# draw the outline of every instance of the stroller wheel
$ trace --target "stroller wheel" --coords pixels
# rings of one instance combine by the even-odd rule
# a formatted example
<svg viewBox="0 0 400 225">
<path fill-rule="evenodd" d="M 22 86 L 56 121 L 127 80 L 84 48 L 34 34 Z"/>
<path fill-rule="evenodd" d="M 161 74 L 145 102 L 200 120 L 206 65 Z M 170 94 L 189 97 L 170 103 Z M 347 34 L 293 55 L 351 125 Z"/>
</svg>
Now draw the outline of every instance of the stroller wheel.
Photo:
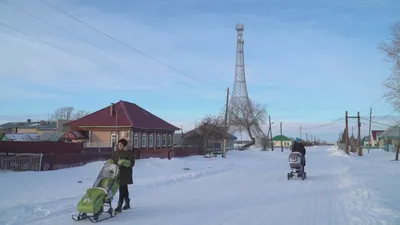
<svg viewBox="0 0 400 225">
<path fill-rule="evenodd" d="M 287 179 L 290 180 L 291 178 L 291 177 L 290 173 L 287 173 Z"/>
<path fill-rule="evenodd" d="M 304 172 L 304 178 L 307 179 L 307 174 L 308 173 Z"/>
</svg>

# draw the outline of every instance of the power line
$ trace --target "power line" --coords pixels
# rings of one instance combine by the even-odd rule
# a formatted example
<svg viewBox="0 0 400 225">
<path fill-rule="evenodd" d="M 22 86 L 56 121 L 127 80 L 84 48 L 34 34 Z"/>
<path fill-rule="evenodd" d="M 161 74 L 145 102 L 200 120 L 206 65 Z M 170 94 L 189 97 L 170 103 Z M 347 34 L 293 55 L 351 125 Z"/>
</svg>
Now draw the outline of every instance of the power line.
<svg viewBox="0 0 400 225">
<path fill-rule="evenodd" d="M 396 109 L 387 115 L 383 117 L 382 116 L 379 120 L 375 121 L 375 122 L 383 120 L 383 119 L 388 117 L 399 110 L 399 108 L 396 108 Z"/>
<path fill-rule="evenodd" d="M 341 117 L 339 118 L 338 118 L 334 120 L 331 122 L 325 124 L 308 127 L 305 127 L 305 129 L 314 129 L 328 126 L 341 123 L 345 121 L 342 121 L 345 119 Z M 303 128 L 304 130 L 304 127 Z"/>
<path fill-rule="evenodd" d="M 38 16 L 22 8 L 16 6 L 12 4 L 5 0 L 0 0 L 3 2 L 7 4 L 11 7 L 13 7 L 22 12 L 32 17 L 57 29 L 74 37 L 79 40 L 88 44 L 108 54 L 116 56 L 120 56 L 119 55 L 109 51 L 93 43 L 66 30 L 50 22 L 45 20 Z M 160 75 L 165 75 L 155 70 L 151 68 L 146 68 L 142 65 L 137 65 L 143 68 L 148 69 L 151 71 Z M 194 86 L 186 82 L 180 81 L 178 80 L 177 82 L 187 86 L 194 87 Z M 17 31 L 20 32 L 20 30 Z M 84 56 L 79 56 L 82 57 Z"/>
<path fill-rule="evenodd" d="M 168 68 L 177 72 L 183 75 L 191 78 L 200 82 L 205 83 L 204 81 L 194 76 L 190 75 L 186 73 L 155 58 L 127 44 L 108 34 L 94 27 L 70 14 L 69 14 L 63 10 L 51 4 L 44 0 L 39 0 L 43 3 L 57 11 L 72 19 L 101 34 L 118 43 L 152 60 L 167 67 Z"/>
<path fill-rule="evenodd" d="M 360 115 L 361 113 L 362 112 L 363 112 L 370 109 L 370 108 L 379 102 L 385 97 L 383 96 L 382 96 L 376 100 L 366 108 L 360 111 Z"/>
</svg>

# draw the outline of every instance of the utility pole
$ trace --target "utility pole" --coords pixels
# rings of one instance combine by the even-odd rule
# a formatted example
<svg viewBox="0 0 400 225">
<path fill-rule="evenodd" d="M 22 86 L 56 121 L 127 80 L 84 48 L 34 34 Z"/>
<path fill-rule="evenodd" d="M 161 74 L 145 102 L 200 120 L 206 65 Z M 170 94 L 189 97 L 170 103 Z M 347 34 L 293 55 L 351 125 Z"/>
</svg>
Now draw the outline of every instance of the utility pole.
<svg viewBox="0 0 400 225">
<path fill-rule="evenodd" d="M 372 116 L 372 107 L 370 107 L 370 114 L 369 129 L 369 140 L 368 153 L 370 153 L 371 143 L 372 136 L 371 134 L 371 130 Z"/>
<path fill-rule="evenodd" d="M 308 142 L 308 133 L 306 131 L 306 142 Z"/>
<path fill-rule="evenodd" d="M 281 148 L 281 152 L 283 152 L 283 148 L 282 139 L 283 136 L 282 131 L 282 122 L 280 122 L 280 129 L 281 139 L 280 144 Z"/>
<path fill-rule="evenodd" d="M 361 137 L 361 125 L 360 116 L 360 112 L 357 113 L 358 125 L 358 130 L 357 145 L 359 153 L 359 156 L 363 156 L 363 150 L 361 146 L 361 139 L 360 141 Z"/>
<path fill-rule="evenodd" d="M 269 129 L 271 136 L 270 140 L 271 146 L 271 150 L 274 151 L 274 147 L 272 137 L 273 137 L 272 134 L 271 119 L 270 114 L 269 117 Z"/>
<path fill-rule="evenodd" d="M 224 141 L 223 145 L 222 158 L 226 158 L 226 153 L 227 137 L 227 124 L 228 108 L 229 92 L 229 87 L 227 88 L 226 101 L 225 115 L 224 128 Z"/>
<path fill-rule="evenodd" d="M 346 153 L 349 154 L 349 148 L 348 150 L 349 144 L 349 137 L 348 124 L 348 120 L 349 118 L 358 119 L 358 122 L 359 130 L 361 125 L 359 111 L 357 115 L 358 116 L 348 116 L 348 112 L 347 110 L 345 115 L 346 117 Z M 359 145 L 360 138 L 358 138 L 357 145 L 356 149 L 358 146 L 360 149 L 360 143 Z M 359 152 L 359 155 L 362 156 L 362 153 Z M 360 132 L 358 133 L 359 137 L 360 137 Z"/>
<path fill-rule="evenodd" d="M 346 111 L 345 114 L 345 125 L 346 123 L 345 128 L 346 132 L 345 137 L 345 151 L 348 155 L 349 153 L 348 149 L 349 147 L 349 136 L 348 132 L 349 134 L 348 129 L 348 111 Z"/>
</svg>

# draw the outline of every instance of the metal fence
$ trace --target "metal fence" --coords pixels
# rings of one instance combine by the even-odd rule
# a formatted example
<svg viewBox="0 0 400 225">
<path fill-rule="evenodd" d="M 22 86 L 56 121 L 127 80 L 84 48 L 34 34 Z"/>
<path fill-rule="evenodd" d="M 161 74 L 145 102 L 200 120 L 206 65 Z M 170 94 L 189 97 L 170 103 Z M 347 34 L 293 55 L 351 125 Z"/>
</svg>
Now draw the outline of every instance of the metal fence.
<svg viewBox="0 0 400 225">
<path fill-rule="evenodd" d="M 39 153 L 35 154 L 25 154 L 5 155 L 1 155 L 0 158 L 0 170 L 3 171 L 40 171 L 43 157 L 43 153 Z"/>
</svg>

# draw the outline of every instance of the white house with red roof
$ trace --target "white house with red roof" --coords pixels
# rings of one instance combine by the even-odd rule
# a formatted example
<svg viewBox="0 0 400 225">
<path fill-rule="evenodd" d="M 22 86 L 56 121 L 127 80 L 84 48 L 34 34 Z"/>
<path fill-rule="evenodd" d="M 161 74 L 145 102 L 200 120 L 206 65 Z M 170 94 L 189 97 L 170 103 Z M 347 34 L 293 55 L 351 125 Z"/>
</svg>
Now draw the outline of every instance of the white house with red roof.
<svg viewBox="0 0 400 225">
<path fill-rule="evenodd" d="M 70 127 L 71 130 L 84 132 L 88 139 L 86 146 L 91 147 L 111 147 L 115 141 L 121 138 L 127 139 L 136 149 L 146 150 L 162 149 L 167 150 L 173 148 L 173 135 L 179 128 L 171 124 L 133 103 L 122 100 L 112 105 L 108 106 L 79 119 L 66 123 L 65 125 Z"/>
</svg>

